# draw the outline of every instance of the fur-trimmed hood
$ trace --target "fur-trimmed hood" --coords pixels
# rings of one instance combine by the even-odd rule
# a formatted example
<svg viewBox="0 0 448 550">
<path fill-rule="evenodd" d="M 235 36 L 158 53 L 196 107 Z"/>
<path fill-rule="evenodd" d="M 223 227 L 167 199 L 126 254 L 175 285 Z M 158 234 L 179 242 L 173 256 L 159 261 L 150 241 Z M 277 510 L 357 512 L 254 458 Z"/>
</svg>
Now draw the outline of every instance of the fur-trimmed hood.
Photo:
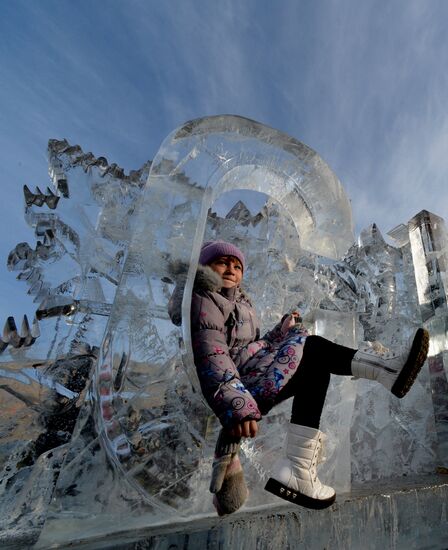
<svg viewBox="0 0 448 550">
<path fill-rule="evenodd" d="M 188 268 L 187 264 L 173 264 L 170 268 L 170 273 L 176 281 L 176 286 L 168 305 L 168 311 L 173 324 L 179 327 L 182 323 L 182 317 L 181 312 L 183 296 L 187 278 Z M 223 281 L 220 275 L 214 271 L 208 266 L 199 265 L 196 274 L 193 289 L 195 292 L 204 291 L 219 292 L 223 286 Z"/>
</svg>

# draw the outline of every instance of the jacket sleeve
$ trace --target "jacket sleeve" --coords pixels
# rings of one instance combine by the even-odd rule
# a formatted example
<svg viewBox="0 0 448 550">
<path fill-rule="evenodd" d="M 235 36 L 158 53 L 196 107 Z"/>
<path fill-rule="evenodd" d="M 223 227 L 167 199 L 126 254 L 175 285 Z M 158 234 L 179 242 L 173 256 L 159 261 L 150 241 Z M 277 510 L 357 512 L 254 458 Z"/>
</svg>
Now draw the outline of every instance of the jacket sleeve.
<svg viewBox="0 0 448 550">
<path fill-rule="evenodd" d="M 208 403 L 221 422 L 224 427 L 230 427 L 244 420 L 261 420 L 261 414 L 253 397 L 240 380 L 240 376 L 236 367 L 230 356 L 227 340 L 227 328 L 224 324 L 224 315 L 211 296 L 209 292 L 198 294 L 194 293 L 192 299 L 191 318 L 192 340 L 195 363 L 202 390 Z"/>
</svg>

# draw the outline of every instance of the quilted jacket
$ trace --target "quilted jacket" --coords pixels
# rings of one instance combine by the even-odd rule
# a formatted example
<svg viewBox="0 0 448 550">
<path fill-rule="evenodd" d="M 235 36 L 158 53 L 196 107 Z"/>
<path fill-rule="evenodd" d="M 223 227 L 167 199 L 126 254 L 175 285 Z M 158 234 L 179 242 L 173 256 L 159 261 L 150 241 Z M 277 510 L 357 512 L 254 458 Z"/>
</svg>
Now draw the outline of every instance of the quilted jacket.
<svg viewBox="0 0 448 550">
<path fill-rule="evenodd" d="M 209 405 L 225 427 L 229 427 L 244 420 L 251 419 L 258 420 L 269 411 L 271 407 L 282 399 L 282 391 L 299 366 L 307 333 L 305 329 L 300 326 L 292 331 L 285 337 L 280 333 L 281 321 L 260 339 L 260 328 L 256 313 L 247 295 L 238 286 L 230 289 L 222 287 L 222 278 L 210 268 L 200 266 L 195 281 L 191 307 L 191 331 L 195 364 L 203 393 Z M 176 324 L 180 324 L 180 305 L 184 288 L 180 284 L 176 289 L 170 304 L 170 316 Z"/>
</svg>

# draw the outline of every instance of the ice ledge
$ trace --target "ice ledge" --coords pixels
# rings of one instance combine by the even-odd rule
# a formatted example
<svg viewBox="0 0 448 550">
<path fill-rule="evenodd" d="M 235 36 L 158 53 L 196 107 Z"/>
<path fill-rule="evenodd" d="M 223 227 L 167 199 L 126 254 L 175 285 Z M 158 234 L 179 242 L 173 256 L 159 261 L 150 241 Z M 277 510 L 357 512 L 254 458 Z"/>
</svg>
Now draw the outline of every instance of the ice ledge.
<svg viewBox="0 0 448 550">
<path fill-rule="evenodd" d="M 331 508 L 323 511 L 312 511 L 289 505 L 270 506 L 263 509 L 247 510 L 226 518 L 206 517 L 183 523 L 174 523 L 169 526 L 122 530 L 100 538 L 85 538 L 81 535 L 76 539 L 62 541 L 41 541 L 33 548 L 62 548 L 142 550 L 147 549 L 167 550 L 182 549 L 199 549 L 203 550 L 225 548 L 255 550 L 276 548 L 287 549 L 379 549 L 448 549 L 448 476 L 433 475 L 366 483 L 354 488 L 350 493 L 338 495 L 338 500 Z"/>
</svg>

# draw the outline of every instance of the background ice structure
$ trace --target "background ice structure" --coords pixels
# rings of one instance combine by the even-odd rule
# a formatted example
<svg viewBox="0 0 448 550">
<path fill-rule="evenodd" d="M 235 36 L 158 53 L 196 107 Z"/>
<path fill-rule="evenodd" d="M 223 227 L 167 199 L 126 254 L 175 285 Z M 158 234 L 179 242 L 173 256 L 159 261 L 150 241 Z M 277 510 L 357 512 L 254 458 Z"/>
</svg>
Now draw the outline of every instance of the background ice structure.
<svg viewBox="0 0 448 550">
<path fill-rule="evenodd" d="M 372 382 L 333 378 L 321 428 L 329 434 L 326 463 L 321 466 L 322 477 L 340 490 L 349 490 L 352 477 L 358 481 L 430 472 L 448 463 L 447 344 L 446 266 L 447 238 L 443 220 L 425 210 L 389 233 L 396 246 L 387 245 L 376 225 L 362 231 L 358 244 L 354 244 L 350 204 L 339 181 L 315 152 L 293 138 L 258 123 L 239 117 L 221 115 L 188 122 L 165 139 L 154 161 L 127 176 L 118 167 L 64 142 L 49 141 L 49 160 L 53 189 L 43 193 L 25 188 L 26 216 L 39 241 L 35 249 L 22 242 L 11 253 L 7 263 L 26 281 L 39 306 L 31 329 L 26 319 L 19 332 L 13 319 L 8 318 L 0 345 L 2 407 L 0 457 L 3 470 L 0 480 L 2 541 L 34 542 L 41 535 L 36 547 L 72 540 L 77 530 L 94 537 L 120 529 L 169 523 L 213 513 L 208 487 L 212 453 L 219 425 L 201 397 L 191 356 L 189 323 L 178 329 L 169 320 L 166 307 L 179 276 L 188 278 L 183 303 L 183 319 L 188 319 L 193 277 L 203 239 L 219 238 L 231 240 L 244 250 L 249 261 L 244 283 L 267 330 L 290 308 L 299 307 L 310 330 L 351 347 L 365 339 L 396 345 L 424 322 L 431 332 L 430 359 L 409 395 L 401 402 Z M 253 508 L 280 501 L 262 490 L 266 473 L 282 447 L 290 406 L 287 402 L 263 419 L 260 436 L 243 444 L 244 470 L 252 493 L 246 506 Z M 251 212 L 241 201 L 221 214 L 226 192 L 237 189 L 265 192 L 268 200 L 258 213 Z M 191 268 L 181 275 L 172 268 L 184 262 Z"/>
</svg>

